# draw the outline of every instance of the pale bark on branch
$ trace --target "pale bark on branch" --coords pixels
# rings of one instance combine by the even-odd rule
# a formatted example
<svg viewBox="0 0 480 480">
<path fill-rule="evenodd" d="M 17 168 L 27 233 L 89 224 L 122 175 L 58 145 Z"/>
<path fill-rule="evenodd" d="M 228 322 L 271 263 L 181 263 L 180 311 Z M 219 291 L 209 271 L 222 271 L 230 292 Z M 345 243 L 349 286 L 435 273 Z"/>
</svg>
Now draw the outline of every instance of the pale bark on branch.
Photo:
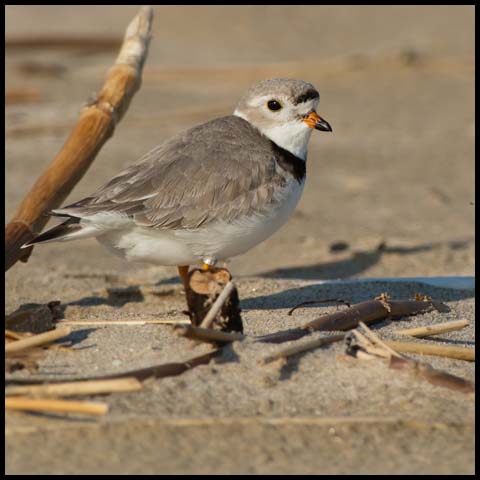
<svg viewBox="0 0 480 480">
<path fill-rule="evenodd" d="M 37 180 L 18 208 L 12 220 L 7 224 L 5 232 L 5 271 L 19 260 L 26 262 L 33 248 L 21 249 L 22 245 L 33 239 L 48 221 L 47 212 L 61 205 L 73 188 L 86 172 L 104 143 L 112 136 L 116 125 L 125 113 L 133 96 L 140 86 L 143 67 L 147 55 L 153 14 L 152 7 L 143 7 L 127 28 L 124 40 L 115 64 L 109 71 L 102 89 L 95 99 L 82 109 L 79 119 L 73 130 L 54 160 Z"/>
</svg>

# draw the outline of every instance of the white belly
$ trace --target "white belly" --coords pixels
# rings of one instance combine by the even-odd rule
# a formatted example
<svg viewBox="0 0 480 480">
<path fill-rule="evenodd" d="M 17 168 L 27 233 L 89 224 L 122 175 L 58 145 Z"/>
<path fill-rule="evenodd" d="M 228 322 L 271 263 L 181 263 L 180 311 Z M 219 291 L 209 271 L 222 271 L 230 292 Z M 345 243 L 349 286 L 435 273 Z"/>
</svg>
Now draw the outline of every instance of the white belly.
<svg viewBox="0 0 480 480">
<path fill-rule="evenodd" d="M 114 253 L 121 256 L 130 261 L 151 263 L 161 265 L 188 265 L 201 263 L 206 260 L 223 261 L 244 253 L 269 237 L 285 223 L 291 215 L 301 196 L 304 186 L 293 179 L 288 181 L 285 186 L 276 196 L 275 206 L 263 214 L 239 218 L 233 223 L 226 223 L 221 220 L 198 229 L 192 230 L 164 230 L 141 227 L 132 224 L 127 228 L 109 232 L 97 237 L 98 241 Z"/>
</svg>

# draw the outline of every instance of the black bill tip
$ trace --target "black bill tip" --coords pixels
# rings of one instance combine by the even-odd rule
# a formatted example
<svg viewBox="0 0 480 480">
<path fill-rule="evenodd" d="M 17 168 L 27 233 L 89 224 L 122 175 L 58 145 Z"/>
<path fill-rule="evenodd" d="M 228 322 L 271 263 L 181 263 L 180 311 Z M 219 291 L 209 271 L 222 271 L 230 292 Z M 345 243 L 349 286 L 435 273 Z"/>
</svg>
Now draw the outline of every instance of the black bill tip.
<svg viewBox="0 0 480 480">
<path fill-rule="evenodd" d="M 331 126 L 327 121 L 320 117 L 319 117 L 315 124 L 314 128 L 317 130 L 328 132 L 332 132 L 333 130 Z"/>
</svg>

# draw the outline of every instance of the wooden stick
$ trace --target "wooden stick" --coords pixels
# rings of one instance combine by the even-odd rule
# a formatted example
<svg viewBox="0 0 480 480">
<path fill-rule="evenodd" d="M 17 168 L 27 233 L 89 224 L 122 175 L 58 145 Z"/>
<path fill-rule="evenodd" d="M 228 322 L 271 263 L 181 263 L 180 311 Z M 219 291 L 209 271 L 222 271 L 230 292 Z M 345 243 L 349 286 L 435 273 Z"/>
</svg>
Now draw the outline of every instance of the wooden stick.
<svg viewBox="0 0 480 480">
<path fill-rule="evenodd" d="M 74 382 L 68 382 L 53 384 L 38 385 L 18 386 L 6 387 L 5 392 L 6 396 L 26 395 L 28 396 L 51 397 L 63 397 L 79 395 L 84 395 L 103 394 L 108 393 L 137 391 L 143 388 L 142 383 L 137 379 L 133 377 L 108 380 L 97 380 Z"/>
<path fill-rule="evenodd" d="M 26 332 L 24 333 L 20 333 L 7 329 L 5 329 L 5 337 L 6 341 L 7 339 L 15 341 L 20 340 L 26 337 L 31 336 L 30 334 Z"/>
<path fill-rule="evenodd" d="M 214 303 L 201 323 L 200 327 L 205 329 L 210 328 L 217 315 L 221 309 L 224 303 L 228 298 L 234 288 L 233 282 L 229 281 L 225 286 L 225 287 Z"/>
<path fill-rule="evenodd" d="M 259 362 L 265 364 L 273 362 L 281 358 L 284 358 L 329 344 L 339 341 L 343 340 L 346 334 L 341 334 L 312 340 L 293 345 L 278 351 L 261 359 Z"/>
<path fill-rule="evenodd" d="M 206 342 L 214 342 L 227 343 L 242 340 L 246 338 L 245 335 L 235 332 L 227 332 L 189 325 L 178 324 L 174 326 L 174 330 L 177 335 L 196 340 Z"/>
<path fill-rule="evenodd" d="M 439 356 L 457 359 L 469 361 L 475 361 L 475 350 L 470 348 L 463 347 L 449 346 L 431 344 L 407 342 L 389 341 L 384 341 L 388 346 L 399 352 L 406 353 L 415 353 L 419 354 Z"/>
<path fill-rule="evenodd" d="M 351 332 L 356 341 L 355 345 L 356 347 L 360 346 L 364 350 L 356 349 L 355 352 L 355 357 L 359 358 L 358 357 L 358 353 L 364 352 L 367 355 L 385 358 L 390 358 L 392 355 L 388 349 L 383 346 L 375 345 L 372 340 L 362 333 L 357 329 L 356 329 Z M 349 344 L 347 347 L 347 352 L 351 351 L 351 347 Z"/>
<path fill-rule="evenodd" d="M 369 341 L 387 351 L 391 356 L 402 357 L 402 355 L 398 354 L 393 348 L 388 345 L 388 343 L 383 341 L 382 339 L 366 326 L 364 322 L 359 322 L 359 327 L 363 330 Z"/>
<path fill-rule="evenodd" d="M 458 330 L 462 329 L 469 325 L 469 321 L 464 319 L 462 320 L 452 321 L 434 325 L 409 329 L 398 330 L 393 333 L 401 335 L 414 336 L 412 337 L 422 338 L 430 336 Z"/>
<path fill-rule="evenodd" d="M 413 315 L 428 310 L 433 307 L 430 301 L 402 300 L 370 300 L 352 306 L 346 309 L 330 314 L 323 315 L 299 328 L 291 329 L 257 337 L 258 341 L 270 343 L 281 343 L 298 339 L 303 337 L 314 331 L 345 331 L 357 327 L 360 321 L 369 324 L 381 321 L 388 317 L 399 317 Z"/>
<path fill-rule="evenodd" d="M 324 315 L 306 324 L 301 328 L 313 331 L 343 331 L 352 329 L 356 327 L 360 321 L 369 324 L 383 320 L 388 317 L 399 317 L 417 314 L 423 312 L 432 308 L 431 301 L 403 300 L 371 300 L 360 303 L 341 311 L 330 314 Z"/>
<path fill-rule="evenodd" d="M 5 409 L 10 410 L 44 411 L 59 413 L 76 413 L 98 415 L 105 415 L 108 411 L 108 405 L 104 403 L 51 399 L 45 399 L 22 397 L 9 397 L 5 399 Z"/>
<path fill-rule="evenodd" d="M 5 353 L 17 352 L 21 350 L 46 344 L 58 339 L 69 335 L 71 331 L 71 327 L 63 327 L 47 332 L 36 335 L 31 336 L 5 345 Z"/>
<path fill-rule="evenodd" d="M 160 378 L 178 375 L 186 371 L 199 365 L 207 364 L 216 356 L 221 352 L 221 349 L 216 349 L 199 356 L 194 357 L 182 362 L 161 364 L 114 374 L 105 375 L 93 377 L 77 377 L 68 381 L 80 381 L 103 380 L 115 379 L 129 377 L 133 377 L 141 381 L 151 378 Z M 19 378 L 11 377 L 5 379 L 6 385 L 27 385 L 46 383 L 60 383 L 63 381 L 50 378 L 52 377 L 34 378 Z"/>
<path fill-rule="evenodd" d="M 35 233 L 41 230 L 49 220 L 45 213 L 59 206 L 88 169 L 103 145 L 113 134 L 116 125 L 125 113 L 134 94 L 140 87 L 142 70 L 148 49 L 153 12 L 152 7 L 142 7 L 139 13 L 128 26 L 122 47 L 115 63 L 108 73 L 105 83 L 97 98 L 83 109 L 79 119 L 71 134 L 54 160 L 35 183 L 20 205 L 14 217 L 6 227 L 5 236 L 5 270 L 7 270 L 19 260 L 26 262 L 33 248 L 21 249 L 24 244 L 35 237 Z"/>
<path fill-rule="evenodd" d="M 172 320 L 136 320 L 114 321 L 116 320 L 109 321 L 105 321 L 73 320 L 66 320 L 58 322 L 58 325 L 85 326 L 94 326 L 125 325 L 130 326 L 163 324 L 186 324 L 191 325 L 189 320 L 184 321 L 171 319 Z"/>
<path fill-rule="evenodd" d="M 268 343 L 273 343 L 277 344 L 300 339 L 310 334 L 308 330 L 300 328 L 290 329 L 269 334 L 257 336 L 256 341 Z"/>
</svg>

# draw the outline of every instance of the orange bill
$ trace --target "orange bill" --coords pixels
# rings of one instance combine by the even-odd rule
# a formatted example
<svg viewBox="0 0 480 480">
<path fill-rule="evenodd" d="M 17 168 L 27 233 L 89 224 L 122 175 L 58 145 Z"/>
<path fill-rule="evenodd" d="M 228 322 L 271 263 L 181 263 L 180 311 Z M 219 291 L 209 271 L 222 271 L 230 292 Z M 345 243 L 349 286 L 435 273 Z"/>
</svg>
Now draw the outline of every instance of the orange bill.
<svg viewBox="0 0 480 480">
<path fill-rule="evenodd" d="M 310 128 L 319 130 L 323 131 L 332 132 L 332 128 L 328 122 L 321 117 L 314 111 L 312 111 L 304 117 L 303 122 L 305 122 Z"/>
</svg>

